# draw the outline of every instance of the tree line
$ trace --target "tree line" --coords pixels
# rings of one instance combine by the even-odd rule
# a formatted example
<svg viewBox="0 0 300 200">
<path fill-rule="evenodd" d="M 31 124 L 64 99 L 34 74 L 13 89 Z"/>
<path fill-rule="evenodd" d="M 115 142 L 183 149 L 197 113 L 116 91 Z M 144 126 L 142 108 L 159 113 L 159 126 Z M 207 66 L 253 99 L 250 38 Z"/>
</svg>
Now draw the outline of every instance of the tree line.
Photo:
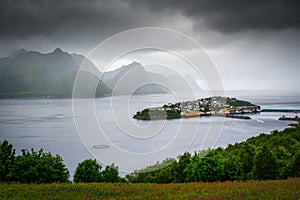
<svg viewBox="0 0 300 200">
<path fill-rule="evenodd" d="M 244 180 L 252 180 L 283 179 L 300 176 L 300 126 L 293 128 L 288 128 L 283 131 L 274 131 L 269 134 L 262 134 L 256 137 L 249 138 L 247 141 L 228 145 L 226 148 L 220 148 L 198 151 L 193 154 L 186 152 L 176 158 L 167 158 L 162 162 L 133 172 L 127 175 L 123 178 L 119 176 L 118 167 L 113 164 L 109 165 L 104 168 L 94 159 L 87 159 L 78 164 L 73 179 L 74 182 L 121 182 L 144 183 L 174 183 L 197 182 L 204 182 Z M 35 151 L 22 150 L 21 155 L 15 156 L 15 150 L 12 144 L 5 140 L 0 145 L 0 182 L 41 183 L 64 182 L 69 182 L 70 175 L 60 155 L 53 155 L 49 152 L 41 150 Z"/>
<path fill-rule="evenodd" d="M 15 156 L 15 150 L 12 144 L 5 140 L 6 141 L 0 142 L 0 182 L 9 182 L 32 183 L 56 183 L 69 182 L 70 174 L 63 161 L 62 157 L 59 155 L 53 155 L 49 152 L 45 152 L 42 148 L 38 151 L 23 149 L 21 155 Z M 118 168 L 114 164 L 106 166 L 104 170 L 101 171 L 102 167 L 96 160 L 91 159 L 87 159 L 78 164 L 73 178 L 75 182 L 118 182 L 123 181 L 119 175 Z"/>
<path fill-rule="evenodd" d="M 249 138 L 247 141 L 230 145 L 225 148 L 219 148 L 195 152 L 193 155 L 187 152 L 179 156 L 175 159 L 169 158 L 160 163 L 145 168 L 145 169 L 134 171 L 133 173 L 126 175 L 126 179 L 131 182 L 138 183 L 173 183 L 196 182 L 232 181 L 237 180 L 257 180 L 280 179 L 285 179 L 291 177 L 300 177 L 300 127 L 298 126 L 295 128 L 288 128 L 283 131 L 274 131 L 269 134 L 262 134 L 256 137 Z"/>
</svg>

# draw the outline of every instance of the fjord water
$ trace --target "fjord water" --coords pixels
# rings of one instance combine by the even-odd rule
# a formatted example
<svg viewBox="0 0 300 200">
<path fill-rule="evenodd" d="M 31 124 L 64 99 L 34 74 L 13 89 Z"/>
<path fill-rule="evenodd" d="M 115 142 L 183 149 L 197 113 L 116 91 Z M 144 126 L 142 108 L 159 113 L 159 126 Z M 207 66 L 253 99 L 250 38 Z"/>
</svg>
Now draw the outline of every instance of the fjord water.
<svg viewBox="0 0 300 200">
<path fill-rule="evenodd" d="M 33 147 L 36 151 L 41 148 L 54 154 L 60 154 L 63 158 L 72 175 L 78 163 L 85 159 L 92 157 L 87 150 L 92 147 L 86 147 L 82 144 L 75 125 L 72 110 L 72 99 L 2 99 L 0 102 L 0 141 L 5 139 L 13 144 L 19 154 L 23 148 L 29 149 Z M 132 153 L 144 153 L 156 151 L 166 147 L 173 138 L 177 137 L 176 132 L 183 124 L 188 127 L 195 125 L 199 125 L 193 138 L 185 138 L 181 135 L 180 141 L 188 140 L 190 143 L 186 150 L 193 152 L 202 148 L 203 134 L 210 126 L 214 126 L 209 117 L 168 120 L 164 122 L 164 128 L 154 137 L 148 140 L 140 140 L 140 145 L 130 137 L 123 132 L 115 122 L 115 118 L 111 117 L 111 97 L 99 98 L 95 100 L 95 112 L 98 118 L 107 138 L 115 146 L 122 150 Z M 251 115 L 252 120 L 244 120 L 225 118 L 217 118 L 217 120 L 224 120 L 224 125 L 216 141 L 212 147 L 225 147 L 229 144 L 244 141 L 248 138 L 259 135 L 261 133 L 268 133 L 273 130 L 282 130 L 287 127 L 290 121 L 280 121 L 277 119 L 283 115 L 288 116 L 295 116 L 295 113 L 264 113 Z M 236 97 L 240 99 L 247 100 L 264 108 L 272 108 L 276 107 L 289 108 L 300 108 L 300 94 L 293 92 L 265 92 L 233 91 L 225 93 L 227 96 Z M 128 117 L 132 123 L 138 126 L 147 127 L 150 122 L 140 121 L 131 119 L 132 115 L 137 111 L 147 107 L 159 106 L 169 102 L 175 103 L 176 99 L 172 95 L 166 94 L 158 94 L 154 95 L 142 95 L 132 96 L 127 105 L 122 105 L 128 107 Z M 129 165 L 124 166 L 125 171 L 128 172 L 155 163 L 166 157 L 165 154 L 148 160 L 142 163 L 131 160 Z M 169 157 L 173 157 L 180 153 L 181 147 L 179 143 L 170 149 Z M 102 143 L 98 145 L 109 145 L 108 149 L 99 149 L 99 153 L 110 157 L 111 144 Z M 117 157 L 113 157 L 115 164 L 120 165 L 122 170 L 122 158 Z M 117 100 L 120 97 L 113 97 Z M 190 137 L 190 133 L 185 136 Z"/>
</svg>

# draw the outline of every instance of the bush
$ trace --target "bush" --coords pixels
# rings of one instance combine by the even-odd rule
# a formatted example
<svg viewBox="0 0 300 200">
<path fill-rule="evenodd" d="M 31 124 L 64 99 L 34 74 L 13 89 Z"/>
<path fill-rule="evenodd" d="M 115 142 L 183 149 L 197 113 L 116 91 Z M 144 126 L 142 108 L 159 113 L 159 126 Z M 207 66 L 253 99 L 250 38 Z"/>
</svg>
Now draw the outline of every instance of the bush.
<svg viewBox="0 0 300 200">
<path fill-rule="evenodd" d="M 110 183 L 120 182 L 120 179 L 118 171 L 118 167 L 114 165 L 114 163 L 111 165 L 106 166 L 105 170 L 104 170 L 101 172 L 102 176 L 102 181 L 105 182 L 112 182 Z"/>
<path fill-rule="evenodd" d="M 300 152 L 297 152 L 294 156 L 293 158 L 292 169 L 293 176 L 298 177 L 300 176 Z"/>
<path fill-rule="evenodd" d="M 102 171 L 101 172 L 102 166 L 94 159 L 87 159 L 80 163 L 79 163 L 75 171 L 74 178 L 74 182 L 83 182 L 87 183 L 94 182 L 111 182 L 111 183 L 123 181 L 119 176 L 118 169 L 114 164 L 106 166 L 104 170 Z"/>
<path fill-rule="evenodd" d="M 40 151 L 36 152 L 31 148 L 31 152 L 23 149 L 22 151 L 22 155 L 16 157 L 14 164 L 8 176 L 13 181 L 24 183 L 44 183 L 63 182 L 67 182 L 69 177 L 69 172 L 63 163 L 62 158 L 58 155 L 54 156 L 49 152 L 45 152 L 41 149 Z"/>
<path fill-rule="evenodd" d="M 15 149 L 13 149 L 13 145 L 8 142 L 9 141 L 4 140 L 1 144 L 0 142 L 0 182 L 3 182 L 8 180 L 7 177 L 10 171 L 15 159 Z"/>
<path fill-rule="evenodd" d="M 74 182 L 83 182 L 87 183 L 92 182 L 100 182 L 101 178 L 101 165 L 98 164 L 96 160 L 88 159 L 78 164 L 78 165 L 75 171 L 74 178 Z"/>
<path fill-rule="evenodd" d="M 224 176 L 224 164 L 221 157 L 215 152 L 217 151 L 212 150 L 205 156 L 201 158 L 201 157 L 197 156 L 193 156 L 191 161 L 187 166 L 186 170 L 187 176 L 187 181 L 193 182 L 197 182 L 202 181 L 206 182 L 221 181 L 223 176 Z"/>
<path fill-rule="evenodd" d="M 277 175 L 277 164 L 276 159 L 271 151 L 265 146 L 263 146 L 261 150 L 256 154 L 254 158 L 253 175 L 254 178 L 259 180 L 276 179 Z"/>
</svg>

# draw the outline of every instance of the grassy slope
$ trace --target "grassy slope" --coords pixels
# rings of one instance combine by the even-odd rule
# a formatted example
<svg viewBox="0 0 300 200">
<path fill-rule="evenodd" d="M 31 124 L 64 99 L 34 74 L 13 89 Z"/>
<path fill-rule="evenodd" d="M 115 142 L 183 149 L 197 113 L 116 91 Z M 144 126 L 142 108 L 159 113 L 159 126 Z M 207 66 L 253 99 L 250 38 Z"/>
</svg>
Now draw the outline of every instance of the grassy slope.
<svg viewBox="0 0 300 200">
<path fill-rule="evenodd" d="M 69 183 L 65 184 L 0 184 L 0 199 L 298 199 L 300 196 L 300 178 L 293 179 L 283 180 L 259 181 L 235 182 L 200 183 L 176 184 L 111 184 L 107 183 L 73 184 Z"/>
</svg>

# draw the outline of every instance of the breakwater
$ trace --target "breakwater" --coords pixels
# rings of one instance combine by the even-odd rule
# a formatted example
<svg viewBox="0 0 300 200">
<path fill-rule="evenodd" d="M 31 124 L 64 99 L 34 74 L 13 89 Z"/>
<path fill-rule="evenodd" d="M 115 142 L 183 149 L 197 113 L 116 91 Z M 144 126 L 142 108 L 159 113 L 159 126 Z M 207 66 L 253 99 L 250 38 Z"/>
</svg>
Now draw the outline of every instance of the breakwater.
<svg viewBox="0 0 300 200">
<path fill-rule="evenodd" d="M 263 112 L 291 112 L 298 113 L 300 112 L 300 108 L 264 108 L 260 111 Z"/>
</svg>

